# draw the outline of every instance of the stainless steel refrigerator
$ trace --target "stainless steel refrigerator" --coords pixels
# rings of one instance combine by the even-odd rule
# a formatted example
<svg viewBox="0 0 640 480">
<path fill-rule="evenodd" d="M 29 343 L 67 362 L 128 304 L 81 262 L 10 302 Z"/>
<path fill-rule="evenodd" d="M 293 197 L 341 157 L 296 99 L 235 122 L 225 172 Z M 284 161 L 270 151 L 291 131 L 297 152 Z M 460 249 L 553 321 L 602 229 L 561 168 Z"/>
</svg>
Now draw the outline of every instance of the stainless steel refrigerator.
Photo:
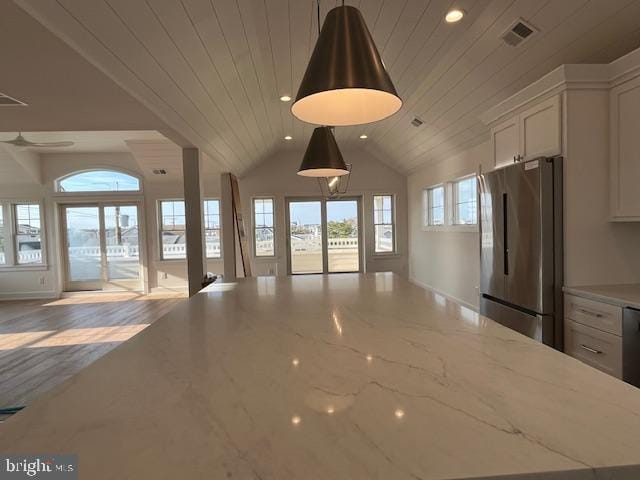
<svg viewBox="0 0 640 480">
<path fill-rule="evenodd" d="M 480 308 L 482 314 L 506 326 L 559 350 L 563 350 L 563 310 L 562 287 L 563 280 L 562 177 L 562 157 L 552 157 L 520 162 L 479 175 L 480 237 L 481 278 L 480 283 Z"/>
</svg>

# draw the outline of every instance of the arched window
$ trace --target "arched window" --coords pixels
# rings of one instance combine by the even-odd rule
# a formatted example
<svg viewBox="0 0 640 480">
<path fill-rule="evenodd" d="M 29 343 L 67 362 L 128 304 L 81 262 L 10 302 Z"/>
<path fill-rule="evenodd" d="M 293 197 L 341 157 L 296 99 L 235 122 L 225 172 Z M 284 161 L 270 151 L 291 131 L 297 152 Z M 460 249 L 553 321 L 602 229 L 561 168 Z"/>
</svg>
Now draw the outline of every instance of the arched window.
<svg viewBox="0 0 640 480">
<path fill-rule="evenodd" d="M 140 180 L 134 176 L 117 171 L 109 170 L 92 170 L 78 173 L 74 173 L 60 179 L 56 183 L 56 191 L 62 192 L 136 192 L 141 190 Z"/>
</svg>

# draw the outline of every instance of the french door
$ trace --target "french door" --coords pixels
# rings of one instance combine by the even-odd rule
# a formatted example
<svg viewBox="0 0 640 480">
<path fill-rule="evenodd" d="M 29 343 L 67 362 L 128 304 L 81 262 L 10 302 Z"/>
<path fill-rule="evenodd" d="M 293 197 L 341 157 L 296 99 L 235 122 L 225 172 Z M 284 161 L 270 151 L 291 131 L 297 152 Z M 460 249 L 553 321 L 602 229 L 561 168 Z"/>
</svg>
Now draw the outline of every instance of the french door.
<svg viewBox="0 0 640 480">
<path fill-rule="evenodd" d="M 138 206 L 134 204 L 101 204 L 61 205 L 61 217 L 63 237 L 65 270 L 65 291 L 98 290 L 141 290 L 142 286 L 138 213 Z"/>
<path fill-rule="evenodd" d="M 362 271 L 361 199 L 357 197 L 346 197 L 337 199 L 309 198 L 286 199 L 288 268 L 288 274 L 341 273 Z"/>
</svg>

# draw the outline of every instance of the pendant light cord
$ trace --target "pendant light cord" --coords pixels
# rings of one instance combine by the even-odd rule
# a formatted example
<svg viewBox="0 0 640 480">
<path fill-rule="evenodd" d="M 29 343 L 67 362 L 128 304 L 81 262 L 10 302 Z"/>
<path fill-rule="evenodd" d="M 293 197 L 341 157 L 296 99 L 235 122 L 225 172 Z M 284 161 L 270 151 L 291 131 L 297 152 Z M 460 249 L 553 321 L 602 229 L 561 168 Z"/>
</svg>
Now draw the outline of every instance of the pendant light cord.
<svg viewBox="0 0 640 480">
<path fill-rule="evenodd" d="M 320 36 L 320 29 L 321 31 L 320 22 L 320 0 L 317 0 L 317 22 L 318 32 L 318 36 Z"/>
</svg>

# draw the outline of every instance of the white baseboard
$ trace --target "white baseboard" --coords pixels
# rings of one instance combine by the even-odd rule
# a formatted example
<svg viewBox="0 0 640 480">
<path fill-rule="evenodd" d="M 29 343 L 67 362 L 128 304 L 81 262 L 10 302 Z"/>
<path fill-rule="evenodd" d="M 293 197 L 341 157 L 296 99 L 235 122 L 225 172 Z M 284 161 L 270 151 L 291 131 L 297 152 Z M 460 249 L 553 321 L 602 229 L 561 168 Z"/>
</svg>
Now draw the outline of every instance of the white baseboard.
<svg viewBox="0 0 640 480">
<path fill-rule="evenodd" d="M 35 292 L 6 292 L 0 293 L 0 301 L 11 300 L 19 300 L 42 299 L 56 299 L 60 298 L 59 292 L 53 291 L 37 291 Z"/>
<path fill-rule="evenodd" d="M 422 282 L 418 280 L 413 277 L 409 277 L 410 282 L 425 289 L 433 292 L 443 296 L 448 299 L 460 305 L 470 309 L 476 312 L 479 312 L 478 306 L 469 303 L 465 301 L 427 284 Z"/>
</svg>

